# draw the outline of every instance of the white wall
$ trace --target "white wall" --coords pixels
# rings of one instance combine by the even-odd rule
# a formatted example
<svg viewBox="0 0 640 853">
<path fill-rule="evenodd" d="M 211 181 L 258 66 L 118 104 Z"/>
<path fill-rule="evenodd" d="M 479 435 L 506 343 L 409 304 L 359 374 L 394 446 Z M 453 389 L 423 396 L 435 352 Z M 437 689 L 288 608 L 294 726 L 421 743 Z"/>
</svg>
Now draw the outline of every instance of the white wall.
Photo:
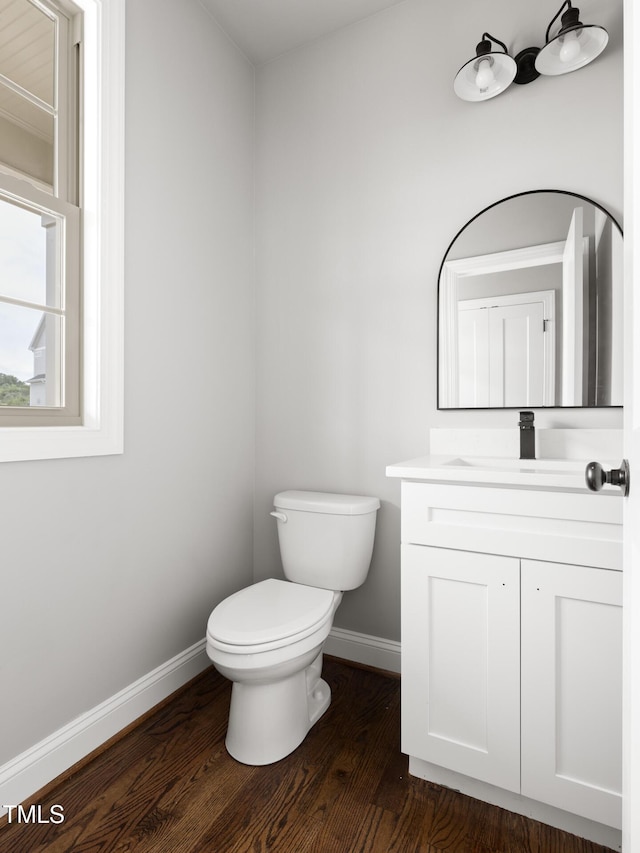
<svg viewBox="0 0 640 853">
<path fill-rule="evenodd" d="M 0 765 L 201 639 L 211 607 L 230 592 L 250 582 L 252 558 L 254 388 L 253 213 L 253 71 L 196 0 L 130 0 L 127 4 L 126 85 L 126 368 L 125 452 L 124 456 L 2 465 L 0 483 L 2 602 L 0 624 Z"/>
<path fill-rule="evenodd" d="M 437 277 L 441 259 L 453 236 L 478 211 L 505 196 L 531 189 L 564 189 L 592 197 L 622 221 L 622 0 L 582 8 L 582 19 L 595 18 L 610 31 L 610 47 L 595 63 L 576 73 L 515 87 L 492 101 L 471 105 L 453 96 L 452 79 L 487 30 L 508 43 L 513 53 L 542 41 L 546 27 L 557 10 L 557 0 L 526 4 L 505 0 L 462 0 L 455 4 L 408 0 L 403 4 L 263 66 L 257 74 L 257 394 L 255 578 L 279 574 L 275 528 L 268 516 L 272 495 L 282 488 L 311 488 L 378 495 L 383 500 L 372 569 L 365 587 L 346 595 L 335 622 L 338 626 L 391 639 L 399 639 L 399 487 L 383 475 L 387 464 L 427 453 L 429 427 L 516 427 L 517 412 L 438 412 L 436 406 L 436 329 Z M 537 412 L 539 426 L 620 427 L 620 410 Z"/>
</svg>

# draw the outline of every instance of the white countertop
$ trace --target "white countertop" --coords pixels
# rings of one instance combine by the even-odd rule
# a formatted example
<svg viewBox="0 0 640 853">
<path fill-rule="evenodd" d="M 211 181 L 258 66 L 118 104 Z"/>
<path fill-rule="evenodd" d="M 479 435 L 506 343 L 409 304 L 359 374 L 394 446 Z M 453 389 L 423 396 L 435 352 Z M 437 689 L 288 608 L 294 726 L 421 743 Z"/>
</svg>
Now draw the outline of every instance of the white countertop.
<svg viewBox="0 0 640 853">
<path fill-rule="evenodd" d="M 429 455 L 386 466 L 386 473 L 388 477 L 446 483 L 500 485 L 520 488 L 578 490 L 590 494 L 585 481 L 585 466 L 591 460 L 557 459 L 546 459 L 524 460 L 505 457 L 438 455 Z M 599 494 L 622 495 L 620 487 L 605 485 Z M 599 460 L 606 469 L 617 468 L 621 461 Z"/>
</svg>

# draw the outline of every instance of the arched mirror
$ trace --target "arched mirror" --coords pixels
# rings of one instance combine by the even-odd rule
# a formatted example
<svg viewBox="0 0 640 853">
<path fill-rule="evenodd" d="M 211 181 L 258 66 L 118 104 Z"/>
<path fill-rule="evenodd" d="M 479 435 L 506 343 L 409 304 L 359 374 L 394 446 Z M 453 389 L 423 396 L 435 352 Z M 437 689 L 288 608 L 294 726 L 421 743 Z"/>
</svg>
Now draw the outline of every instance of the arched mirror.
<svg viewBox="0 0 640 853">
<path fill-rule="evenodd" d="M 438 290 L 438 409 L 570 407 L 622 406 L 622 269 L 623 243 L 621 227 L 607 211 L 588 198 L 567 192 L 545 190 L 521 193 L 495 203 L 475 216 L 459 231 L 446 252 L 440 270 Z"/>
</svg>

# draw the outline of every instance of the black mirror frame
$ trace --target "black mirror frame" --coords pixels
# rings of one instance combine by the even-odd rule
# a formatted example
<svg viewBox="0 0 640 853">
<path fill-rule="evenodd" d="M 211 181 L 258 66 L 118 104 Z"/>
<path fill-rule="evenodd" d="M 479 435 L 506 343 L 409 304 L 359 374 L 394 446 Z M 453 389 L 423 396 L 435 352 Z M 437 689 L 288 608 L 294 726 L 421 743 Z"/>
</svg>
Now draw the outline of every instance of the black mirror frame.
<svg viewBox="0 0 640 853">
<path fill-rule="evenodd" d="M 613 223 L 624 240 L 623 230 L 618 221 L 606 207 L 589 197 L 571 191 L 545 188 L 541 189 L 522 191 L 500 199 L 485 207 L 468 220 L 459 230 L 450 242 L 445 252 L 439 268 L 437 287 L 436 322 L 437 331 L 436 338 L 436 396 L 437 410 L 446 411 L 490 411 L 513 410 L 521 409 L 522 406 L 488 407 L 441 407 L 440 402 L 440 338 L 441 334 L 439 318 L 440 312 L 440 289 L 443 269 L 452 248 L 464 231 L 475 221 L 484 214 L 495 207 L 508 201 L 525 196 L 544 193 L 554 193 L 572 197 L 589 204 L 603 212 Z M 618 405 L 600 406 L 551 406 L 537 407 L 545 410 L 560 409 L 607 408 L 605 409 L 622 408 L 622 404 Z"/>
</svg>

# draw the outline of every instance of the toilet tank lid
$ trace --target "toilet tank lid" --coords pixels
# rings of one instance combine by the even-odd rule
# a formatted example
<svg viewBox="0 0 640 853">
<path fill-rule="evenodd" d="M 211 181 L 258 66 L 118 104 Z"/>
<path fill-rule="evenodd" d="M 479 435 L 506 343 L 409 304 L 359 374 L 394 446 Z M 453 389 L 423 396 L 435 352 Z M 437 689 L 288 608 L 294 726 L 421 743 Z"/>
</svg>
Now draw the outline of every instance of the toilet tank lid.
<svg viewBox="0 0 640 853">
<path fill-rule="evenodd" d="M 319 513 L 347 515 L 359 515 L 374 512 L 381 506 L 378 498 L 364 496 L 295 490 L 287 490 L 276 495 L 273 502 L 276 509 L 285 509 Z"/>
</svg>

